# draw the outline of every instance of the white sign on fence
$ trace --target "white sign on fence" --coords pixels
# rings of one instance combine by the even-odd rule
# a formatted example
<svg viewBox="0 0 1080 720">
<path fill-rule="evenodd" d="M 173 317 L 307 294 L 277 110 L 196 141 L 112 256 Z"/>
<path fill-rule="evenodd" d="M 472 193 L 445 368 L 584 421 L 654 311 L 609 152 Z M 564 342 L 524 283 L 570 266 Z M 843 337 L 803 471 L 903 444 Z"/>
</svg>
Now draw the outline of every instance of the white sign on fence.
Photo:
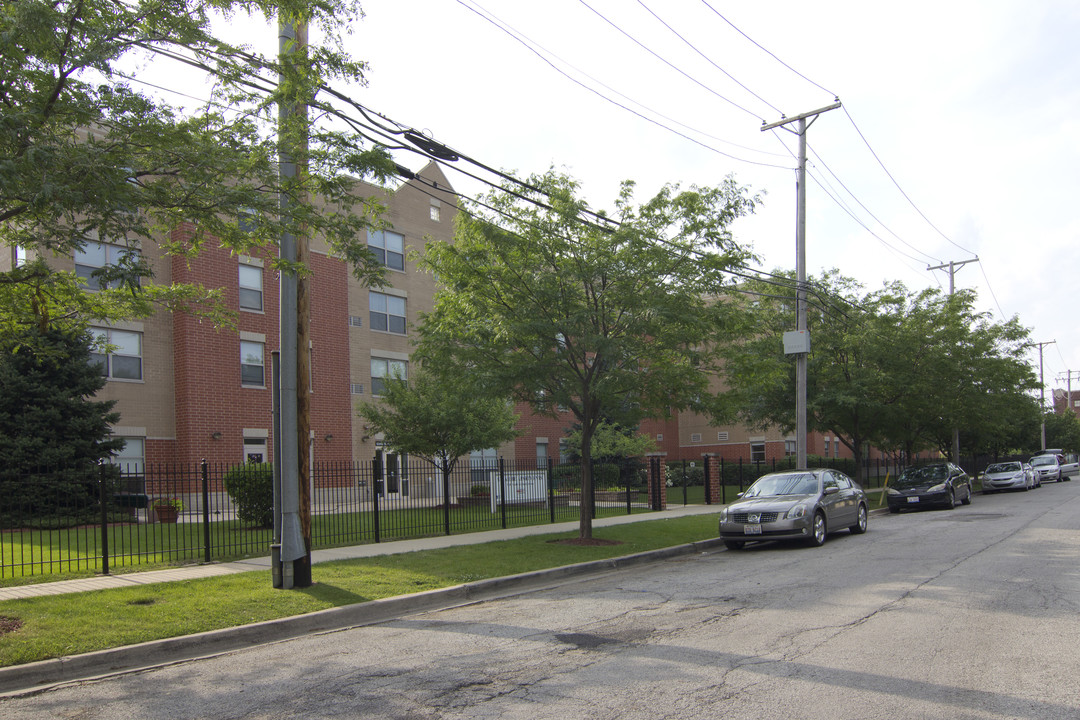
<svg viewBox="0 0 1080 720">
<path fill-rule="evenodd" d="M 507 505 L 534 503 L 547 504 L 547 473 L 543 469 L 533 471 L 513 471 L 504 473 L 504 479 Z M 489 482 L 491 489 L 491 510 L 494 514 L 498 509 L 501 498 L 502 485 L 498 471 L 491 471 L 489 475 Z"/>
</svg>

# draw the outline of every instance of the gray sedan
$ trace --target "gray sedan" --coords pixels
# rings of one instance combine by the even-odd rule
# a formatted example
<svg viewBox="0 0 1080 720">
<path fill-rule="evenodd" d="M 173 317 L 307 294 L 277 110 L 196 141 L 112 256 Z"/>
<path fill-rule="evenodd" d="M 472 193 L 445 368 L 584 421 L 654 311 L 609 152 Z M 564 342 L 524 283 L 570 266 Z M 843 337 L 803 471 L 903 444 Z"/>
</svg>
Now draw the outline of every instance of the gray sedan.
<svg viewBox="0 0 1080 720">
<path fill-rule="evenodd" d="M 843 473 L 829 469 L 807 469 L 774 473 L 761 477 L 741 495 L 741 499 L 720 511 L 719 533 L 728 549 L 742 549 L 747 541 L 802 539 L 815 546 L 823 545 L 829 532 L 846 528 L 853 534 L 861 534 L 867 530 L 868 505 L 862 488 Z"/>
<path fill-rule="evenodd" d="M 1027 491 L 1035 486 L 1034 476 L 1020 461 L 1009 461 L 988 465 L 982 476 L 982 486 L 984 495 L 1000 490 L 1015 489 Z"/>
</svg>

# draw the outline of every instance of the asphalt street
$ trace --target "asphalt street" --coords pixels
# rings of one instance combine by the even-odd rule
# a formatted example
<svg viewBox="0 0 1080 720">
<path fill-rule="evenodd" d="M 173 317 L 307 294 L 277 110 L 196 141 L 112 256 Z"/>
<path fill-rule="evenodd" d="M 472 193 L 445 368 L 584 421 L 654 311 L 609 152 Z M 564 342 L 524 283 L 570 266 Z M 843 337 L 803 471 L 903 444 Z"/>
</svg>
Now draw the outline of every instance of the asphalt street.
<svg viewBox="0 0 1080 720">
<path fill-rule="evenodd" d="M 307 717 L 456 718 L 806 718 L 1077 718 L 1080 688 L 1073 678 L 1080 659 L 1080 576 L 1076 563 L 1080 549 L 1080 484 L 1070 482 L 1024 493 L 978 496 L 969 508 L 873 516 L 866 536 L 834 535 L 822 549 L 766 543 L 735 552 L 705 546 L 650 560 L 558 578 L 527 588 L 504 587 L 491 598 L 467 600 L 447 609 L 406 614 L 368 625 L 301 637 L 0 701 L 0 716 L 11 719 L 65 716 L 75 706 L 85 718 Z"/>
</svg>

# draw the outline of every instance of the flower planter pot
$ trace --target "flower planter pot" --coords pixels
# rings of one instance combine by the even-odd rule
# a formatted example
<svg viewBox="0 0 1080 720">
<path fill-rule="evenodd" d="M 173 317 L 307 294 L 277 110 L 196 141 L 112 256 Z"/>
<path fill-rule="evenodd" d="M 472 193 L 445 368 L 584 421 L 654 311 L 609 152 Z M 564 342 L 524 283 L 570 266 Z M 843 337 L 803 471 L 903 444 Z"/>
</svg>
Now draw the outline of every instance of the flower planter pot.
<svg viewBox="0 0 1080 720">
<path fill-rule="evenodd" d="M 153 507 L 159 523 L 176 523 L 178 519 L 178 512 L 176 508 L 171 505 L 162 505 Z"/>
</svg>

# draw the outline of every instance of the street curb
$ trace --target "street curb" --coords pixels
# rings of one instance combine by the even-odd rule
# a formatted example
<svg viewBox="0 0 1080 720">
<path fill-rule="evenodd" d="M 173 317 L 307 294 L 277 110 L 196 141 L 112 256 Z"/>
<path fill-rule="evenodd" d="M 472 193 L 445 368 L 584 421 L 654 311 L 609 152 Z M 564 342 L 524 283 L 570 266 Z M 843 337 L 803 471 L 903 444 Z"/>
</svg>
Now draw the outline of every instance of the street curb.
<svg viewBox="0 0 1080 720">
<path fill-rule="evenodd" d="M 723 547 L 722 541 L 717 538 L 662 549 L 508 576 L 477 581 L 445 588 L 332 608 L 307 614 L 71 656 L 0 668 L 0 698 L 40 692 L 62 684 L 96 679 L 180 663 L 307 635 L 338 631 L 383 622 L 405 616 L 498 598 L 581 577 L 708 551 Z"/>
</svg>

